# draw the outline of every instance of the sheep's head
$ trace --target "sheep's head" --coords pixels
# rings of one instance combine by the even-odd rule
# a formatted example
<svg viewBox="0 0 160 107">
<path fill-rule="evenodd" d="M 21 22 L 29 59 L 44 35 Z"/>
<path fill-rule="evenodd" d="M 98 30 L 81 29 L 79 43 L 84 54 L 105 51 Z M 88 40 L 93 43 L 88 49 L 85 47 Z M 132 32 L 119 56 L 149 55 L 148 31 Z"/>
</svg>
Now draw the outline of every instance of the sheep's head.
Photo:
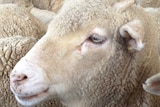
<svg viewBox="0 0 160 107">
<path fill-rule="evenodd" d="M 24 105 L 32 105 L 50 97 L 59 98 L 65 105 L 69 106 L 78 105 L 85 106 L 86 103 L 94 104 L 97 100 L 103 98 L 105 95 L 106 97 L 106 103 L 110 103 L 109 98 L 115 99 L 114 94 L 124 93 L 119 91 L 120 85 L 124 84 L 126 83 L 120 80 L 126 79 L 128 75 L 132 75 L 132 73 L 125 75 L 126 71 L 130 70 L 125 66 L 130 66 L 130 59 L 133 53 L 141 50 L 143 46 L 142 41 L 144 33 L 143 27 L 140 21 L 136 19 L 125 23 L 125 18 L 122 17 L 121 13 L 119 13 L 114 9 L 110 6 L 110 10 L 104 9 L 104 11 L 100 13 L 94 10 L 89 13 L 94 17 L 87 17 L 92 19 L 90 20 L 85 19 L 88 11 L 81 10 L 83 14 L 81 18 L 75 14 L 75 17 L 71 17 L 63 22 L 59 21 L 63 19 L 62 15 L 64 15 L 63 11 L 52 21 L 46 34 L 29 52 L 26 56 L 19 61 L 13 70 L 10 76 L 11 82 L 11 89 L 20 103 Z M 112 15 L 114 11 L 118 13 L 114 16 L 123 19 L 119 23 Z M 119 5 L 114 5 L 115 9 Z M 106 15 L 103 15 L 105 11 Z M 94 16 L 93 14 L 98 14 Z M 122 76 L 122 71 L 124 73 Z M 120 97 L 117 99 L 121 99 Z"/>
</svg>

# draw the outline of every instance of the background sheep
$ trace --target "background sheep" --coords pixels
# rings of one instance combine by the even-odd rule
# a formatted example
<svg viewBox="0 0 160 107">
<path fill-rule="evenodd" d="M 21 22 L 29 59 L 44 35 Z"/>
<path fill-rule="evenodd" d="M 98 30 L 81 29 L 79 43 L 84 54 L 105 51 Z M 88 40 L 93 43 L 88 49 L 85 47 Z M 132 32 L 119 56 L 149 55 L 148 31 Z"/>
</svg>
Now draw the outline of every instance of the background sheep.
<svg viewBox="0 0 160 107">
<path fill-rule="evenodd" d="M 51 11 L 45 10 L 44 10 L 37 8 L 33 7 L 35 8 L 32 8 L 30 12 L 31 12 L 31 14 L 35 16 L 37 18 L 43 23 L 47 26 L 45 27 L 47 27 L 51 20 L 52 21 L 56 15 L 57 14 Z"/>
<path fill-rule="evenodd" d="M 49 22 L 55 17 L 56 13 L 58 13 L 61 8 L 63 4 L 63 0 L 28 0 L 28 2 L 32 2 L 33 6 L 33 8 L 31 8 L 31 13 L 40 20 L 47 26 L 48 26 Z M 25 3 L 28 4 L 32 4 L 30 3 Z M 29 7 L 31 7 L 30 5 Z"/>
<path fill-rule="evenodd" d="M 45 34 L 46 30 L 45 26 L 36 18 L 32 15 L 30 13 L 27 9 L 22 6 L 20 6 L 13 4 L 8 4 L 2 5 L 1 3 L 0 8 L 0 56 L 0 86 L 1 84 L 0 91 L 0 107 L 23 107 L 17 103 L 13 95 L 10 91 L 9 84 L 9 76 L 10 72 L 14 66 L 19 60 L 22 57 L 26 54 L 29 50 L 37 41 L 39 39 Z M 36 106 L 39 107 L 50 107 L 52 106 L 61 107 L 61 104 L 54 100 L 52 100 L 42 104 Z M 21 36 L 16 36 L 19 35 Z"/>
<path fill-rule="evenodd" d="M 0 4 L 16 4 L 20 6 L 25 7 L 29 9 L 33 8 L 34 7 L 32 3 L 32 0 L 0 0 Z"/>
<path fill-rule="evenodd" d="M 53 1 L 49 0 L 51 1 L 43 0 L 14 0 L 4 1 L 2 0 L 1 4 L 2 3 L 11 3 L 19 5 L 27 8 L 31 13 L 33 15 L 37 18 L 43 23 L 46 25 L 47 28 L 49 22 L 54 18 L 56 12 L 57 13 L 59 11 L 63 3 L 63 1 L 61 0 L 55 0 L 57 1 L 51 0 Z"/>
<path fill-rule="evenodd" d="M 136 3 L 144 7 L 156 7 L 154 8 L 160 7 L 160 1 L 158 0 L 136 0 Z"/>
<path fill-rule="evenodd" d="M 32 0 L 33 3 L 35 7 L 45 10 L 49 10 L 54 12 L 57 13 L 61 8 L 63 4 L 64 0 Z"/>
<path fill-rule="evenodd" d="M 12 92 L 14 93 L 16 98 L 21 104 L 29 106 L 36 104 L 49 98 L 58 98 L 65 106 L 72 107 L 159 107 L 160 103 L 160 97 L 148 94 L 142 89 L 142 83 L 150 76 L 158 72 L 160 69 L 158 57 L 158 41 L 157 41 L 160 30 L 160 26 L 159 21 L 160 17 L 158 14 L 136 5 L 131 5 L 135 2 L 131 0 L 127 0 L 110 5 L 112 1 L 106 0 L 66 0 L 61 10 L 49 25 L 47 32 L 34 46 L 16 65 L 10 75 L 10 84 Z M 32 86 L 34 88 L 27 89 Z"/>
<path fill-rule="evenodd" d="M 18 6 L 14 4 L 5 4 L 7 5 L 1 4 L 0 7 L 0 37 L 8 37 L 14 35 L 28 36 L 33 37 L 40 38 L 45 34 L 46 30 L 46 29 L 43 23 L 42 23 L 36 18 L 32 15 L 30 13 L 27 9 L 20 6 Z"/>
<path fill-rule="evenodd" d="M 44 10 L 48 10 L 53 11 L 56 13 L 57 13 L 63 4 L 64 0 L 0 0 L 0 4 L 17 3 L 15 4 L 18 4 L 23 5 L 27 7 L 32 6 L 32 5 L 37 8 Z"/>
</svg>

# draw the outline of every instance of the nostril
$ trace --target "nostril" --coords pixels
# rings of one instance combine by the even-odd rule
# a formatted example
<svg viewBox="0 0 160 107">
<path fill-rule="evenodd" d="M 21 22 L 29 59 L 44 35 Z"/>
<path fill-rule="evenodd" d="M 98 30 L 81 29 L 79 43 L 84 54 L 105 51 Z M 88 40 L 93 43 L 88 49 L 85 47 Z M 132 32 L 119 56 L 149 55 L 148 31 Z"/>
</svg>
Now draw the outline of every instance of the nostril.
<svg viewBox="0 0 160 107">
<path fill-rule="evenodd" d="M 27 79 L 28 77 L 25 75 L 23 78 L 23 80 Z"/>
<path fill-rule="evenodd" d="M 28 79 L 27 75 L 23 74 L 13 74 L 11 77 L 11 83 L 16 84 L 20 84 L 24 82 L 24 81 Z"/>
<path fill-rule="evenodd" d="M 17 75 L 17 80 L 19 81 L 26 80 L 28 77 L 24 74 L 19 74 L 21 75 Z"/>
</svg>

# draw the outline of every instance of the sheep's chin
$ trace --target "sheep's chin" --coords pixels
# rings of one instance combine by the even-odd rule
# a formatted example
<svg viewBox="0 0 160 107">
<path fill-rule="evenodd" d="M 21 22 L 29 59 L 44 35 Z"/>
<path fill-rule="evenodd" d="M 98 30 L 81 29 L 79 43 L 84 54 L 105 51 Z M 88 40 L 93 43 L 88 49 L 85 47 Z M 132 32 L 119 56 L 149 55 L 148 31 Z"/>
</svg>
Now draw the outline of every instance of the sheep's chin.
<svg viewBox="0 0 160 107">
<path fill-rule="evenodd" d="M 25 96 L 15 96 L 18 102 L 23 105 L 26 106 L 32 106 L 37 104 L 47 99 L 49 95 L 48 90 L 48 89 L 45 90 L 39 93 L 33 95 L 27 96 L 29 95 Z"/>
</svg>

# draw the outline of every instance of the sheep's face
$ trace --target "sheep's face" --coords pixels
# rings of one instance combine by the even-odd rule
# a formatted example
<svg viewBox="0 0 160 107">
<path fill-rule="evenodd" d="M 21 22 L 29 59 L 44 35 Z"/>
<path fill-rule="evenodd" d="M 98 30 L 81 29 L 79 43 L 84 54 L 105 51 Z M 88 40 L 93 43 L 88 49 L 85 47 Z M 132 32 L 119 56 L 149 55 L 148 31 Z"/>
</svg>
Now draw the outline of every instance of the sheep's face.
<svg viewBox="0 0 160 107">
<path fill-rule="evenodd" d="M 129 33 L 127 33 L 127 38 L 126 40 L 121 36 L 117 30 L 111 30 L 106 22 L 106 26 L 91 26 L 84 29 L 78 30 L 73 33 L 69 33 L 64 36 L 58 37 L 52 37 L 49 35 L 45 35 L 30 51 L 26 56 L 19 61 L 13 70 L 11 74 L 11 88 L 19 102 L 24 105 L 32 105 L 37 103 L 45 99 L 49 98 L 49 96 L 60 99 L 66 105 L 74 103 L 76 104 L 81 99 L 90 97 L 96 93 L 95 95 L 104 95 L 99 90 L 106 90 L 105 94 L 109 97 L 109 96 L 113 98 L 110 93 L 113 91 L 112 88 L 119 86 L 119 80 L 123 80 L 122 73 L 126 73 L 123 69 L 128 61 L 130 56 L 127 46 L 129 45 L 132 50 L 134 49 L 138 51 L 142 48 L 141 39 L 137 41 L 132 38 L 128 39 Z M 121 31 L 121 32 L 124 37 L 123 30 L 126 25 L 125 25 Z M 128 44 L 125 41 L 129 40 Z M 137 23 L 136 21 L 132 21 L 135 23 Z M 117 76 L 119 77 L 117 80 Z M 130 23 L 128 24 L 134 24 Z"/>
<path fill-rule="evenodd" d="M 62 25 L 67 27 L 65 28 L 70 31 L 60 36 L 56 36 L 60 30 L 56 31 L 58 25 L 56 21 L 49 26 L 49 30 L 46 34 L 26 55 L 26 56 L 19 61 L 11 73 L 10 77 L 11 79 L 11 89 L 20 103 L 28 106 L 36 104 L 50 97 L 59 98 L 65 105 L 69 106 L 78 104 L 82 104 L 96 101 L 97 99 L 101 99 L 104 95 L 107 96 L 108 101 L 110 102 L 110 98 L 114 98 L 114 94 L 120 93 L 118 89 L 123 79 L 127 77 L 122 75 L 127 70 L 125 67 L 128 62 L 130 55 L 129 51 L 137 51 L 141 50 L 143 46 L 142 42 L 141 35 L 143 36 L 143 30 L 141 24 L 138 20 L 134 20 L 126 23 L 123 26 L 124 20 L 122 19 L 119 23 L 113 18 L 111 18 L 113 13 L 111 14 L 108 13 L 104 19 L 100 19 L 101 17 L 100 15 L 99 20 L 86 21 L 86 26 L 78 29 L 73 29 L 74 31 L 66 28 L 70 25 Z M 50 27 L 55 28 L 55 30 L 51 30 Z M 114 17 L 120 17 L 121 12 L 120 14 Z M 106 18 L 110 15 L 110 19 Z M 104 14 L 102 11 L 102 16 Z M 121 99 L 120 97 L 117 98 Z"/>
<path fill-rule="evenodd" d="M 86 29 L 82 29 L 74 33 L 69 33 L 63 37 L 53 39 L 49 39 L 47 36 L 43 38 L 41 46 L 38 46 L 38 50 L 35 48 L 32 49 L 36 52 L 29 52 L 16 66 L 13 71 L 11 75 L 14 76 L 18 72 L 25 75 L 21 78 L 27 78 L 21 83 L 16 83 L 10 87 L 15 94 L 17 99 L 21 104 L 26 105 L 31 105 L 40 101 L 51 95 L 58 98 L 66 100 L 67 97 L 78 94 L 72 97 L 80 97 L 79 93 L 82 93 L 84 87 L 88 87 L 86 83 L 95 77 L 99 72 L 103 72 L 105 70 L 103 66 L 105 66 L 111 55 L 113 55 L 113 51 L 114 47 L 112 43 L 113 39 L 113 35 L 111 31 L 104 27 L 93 27 L 93 26 Z M 16 84 L 24 84 L 20 86 Z M 23 65 L 23 70 L 21 69 Z M 15 83 L 10 83 L 13 84 Z"/>
</svg>

